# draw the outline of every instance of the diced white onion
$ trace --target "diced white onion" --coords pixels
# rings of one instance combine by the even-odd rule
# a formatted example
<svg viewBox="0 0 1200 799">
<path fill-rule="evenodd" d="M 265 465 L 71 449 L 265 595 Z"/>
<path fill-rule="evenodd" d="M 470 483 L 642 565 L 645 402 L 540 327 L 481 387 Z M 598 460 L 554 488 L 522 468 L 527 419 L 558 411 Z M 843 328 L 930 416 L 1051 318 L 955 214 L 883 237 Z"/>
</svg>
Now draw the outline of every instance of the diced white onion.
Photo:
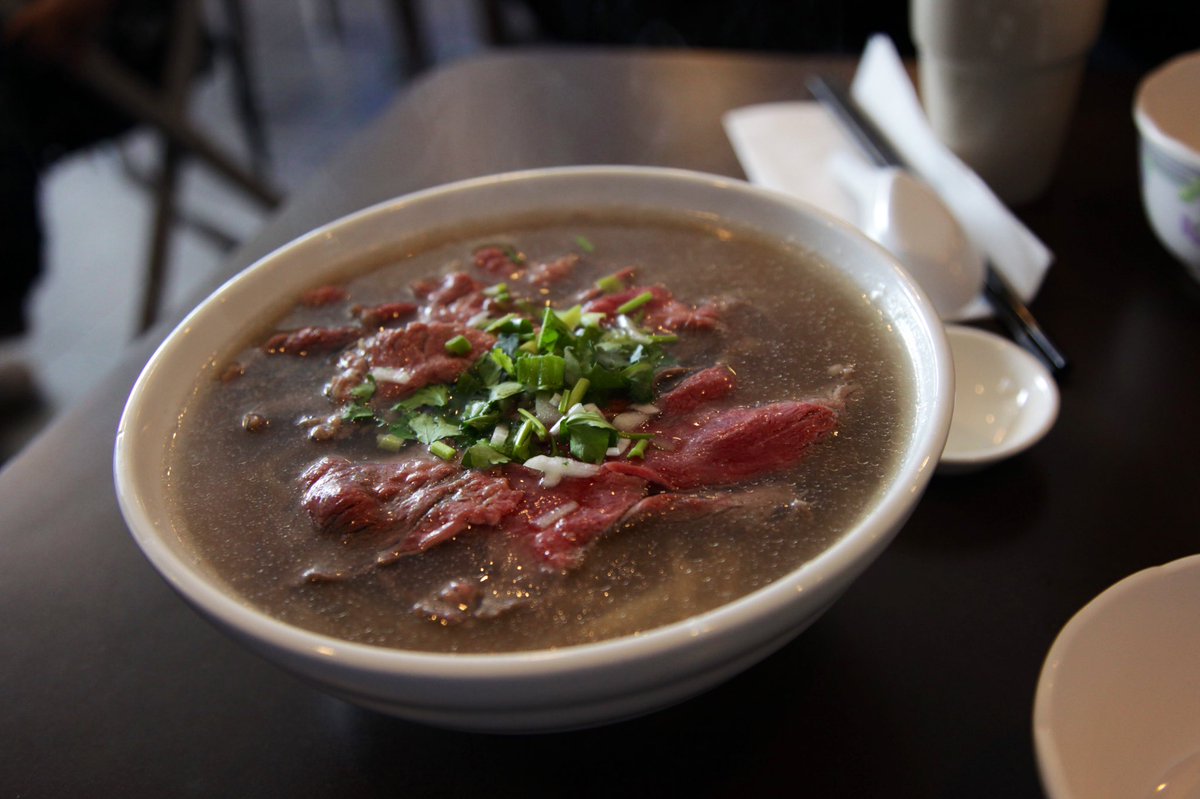
<svg viewBox="0 0 1200 799">
<path fill-rule="evenodd" d="M 631 340 L 641 344 L 649 344 L 653 343 L 653 339 L 647 335 L 625 314 L 619 314 L 616 320 L 617 326 L 623 330 Z"/>
<path fill-rule="evenodd" d="M 660 413 L 660 409 L 656 406 L 651 404 L 634 404 L 630 406 L 635 410 L 652 416 Z"/>
<path fill-rule="evenodd" d="M 557 437 L 560 431 L 560 426 L 562 419 L 585 412 L 592 412 L 603 416 L 603 412 L 593 403 L 589 403 L 585 405 L 577 403 L 568 410 L 566 414 L 558 419 L 549 430 L 550 434 Z"/>
<path fill-rule="evenodd" d="M 561 394 L 556 394 L 548 398 L 539 394 L 535 399 L 535 405 L 534 412 L 539 421 L 549 428 L 555 424 L 561 417 L 558 411 L 558 406 L 561 401 Z"/>
<path fill-rule="evenodd" d="M 497 424 L 493 431 L 489 444 L 494 447 L 499 447 L 506 441 L 509 433 L 509 427 L 504 424 Z"/>
<path fill-rule="evenodd" d="M 524 462 L 525 467 L 542 472 L 541 484 L 546 487 L 552 487 L 558 484 L 563 477 L 588 477 L 597 473 L 600 469 L 600 465 L 587 463 L 569 458 L 539 455 L 531 458 Z"/>
<path fill-rule="evenodd" d="M 622 455 L 631 446 L 632 442 L 630 439 L 624 438 L 619 438 L 616 445 L 607 449 L 606 454 L 607 457 L 616 457 Z"/>
<path fill-rule="evenodd" d="M 382 367 L 376 367 L 370 370 L 371 376 L 378 382 L 394 383 L 399 384 L 407 384 L 412 378 L 412 374 L 410 370 L 404 368 Z"/>
<path fill-rule="evenodd" d="M 612 421 L 613 426 L 619 430 L 626 432 L 631 431 L 639 427 L 646 422 L 649 418 L 648 414 L 636 411 L 626 411 L 615 416 Z"/>
<path fill-rule="evenodd" d="M 468 319 L 467 322 L 467 326 L 474 328 L 482 328 L 486 326 L 485 323 L 489 321 L 490 317 L 487 311 L 481 311 Z"/>
<path fill-rule="evenodd" d="M 544 529 L 552 525 L 558 521 L 576 510 L 580 505 L 574 501 L 568 501 L 561 505 L 532 520 L 532 522 L 536 527 Z"/>
</svg>

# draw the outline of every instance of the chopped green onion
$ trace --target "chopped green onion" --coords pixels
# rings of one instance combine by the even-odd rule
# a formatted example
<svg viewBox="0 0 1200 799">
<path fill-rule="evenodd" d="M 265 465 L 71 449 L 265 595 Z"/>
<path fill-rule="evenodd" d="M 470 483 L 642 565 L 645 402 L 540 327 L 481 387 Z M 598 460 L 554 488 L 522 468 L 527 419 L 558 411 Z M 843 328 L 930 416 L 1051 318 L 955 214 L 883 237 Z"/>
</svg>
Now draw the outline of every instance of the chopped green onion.
<svg viewBox="0 0 1200 799">
<path fill-rule="evenodd" d="M 448 461 L 453 459 L 457 453 L 453 447 L 440 440 L 429 445 L 429 451 L 434 455 L 444 460 Z"/>
<path fill-rule="evenodd" d="M 654 294 L 650 291 L 646 291 L 631 299 L 617 308 L 616 311 L 619 314 L 627 314 L 654 300 Z"/>
<path fill-rule="evenodd" d="M 517 380 L 526 387 L 534 391 L 554 391 L 563 387 L 564 381 L 565 362 L 561 356 L 549 355 L 523 355 L 516 361 L 517 371 Z"/>
<path fill-rule="evenodd" d="M 582 306 L 577 304 L 566 311 L 555 311 L 554 313 L 565 326 L 569 330 L 573 329 L 579 325 L 582 317 Z"/>
<path fill-rule="evenodd" d="M 559 406 L 559 413 L 564 414 L 575 405 L 581 403 L 590 385 L 590 380 L 587 378 L 580 378 L 575 384 L 570 392 L 564 393 L 562 400 Z"/>
<path fill-rule="evenodd" d="M 381 449 L 391 452 L 397 452 L 405 446 L 405 439 L 398 435 L 391 433 L 385 433 L 377 435 L 377 446 Z"/>
<path fill-rule="evenodd" d="M 527 460 L 531 454 L 531 446 L 532 440 L 535 430 L 533 423 L 527 418 L 518 429 L 516 434 L 513 436 L 512 449 L 514 457 L 520 460 Z"/>
<path fill-rule="evenodd" d="M 550 433 L 543 423 L 534 414 L 523 408 L 519 408 L 518 412 L 526 421 L 531 426 L 533 431 L 541 441 L 546 441 Z"/>
<path fill-rule="evenodd" d="M 484 295 L 494 299 L 499 302 L 506 302 L 510 299 L 509 290 L 507 284 L 502 282 L 485 288 L 483 291 Z"/>
<path fill-rule="evenodd" d="M 599 328 L 601 323 L 607 314 L 600 312 L 586 312 L 581 315 L 581 325 L 585 328 Z"/>
<path fill-rule="evenodd" d="M 584 253 L 589 254 L 594 253 L 595 249 L 594 245 L 584 235 L 579 235 L 574 238 L 576 243 Z"/>
<path fill-rule="evenodd" d="M 488 324 L 484 329 L 486 332 L 497 333 L 505 333 L 528 334 L 533 333 L 533 326 L 530 320 L 515 313 L 510 313 Z"/>
<path fill-rule="evenodd" d="M 627 454 L 627 458 L 633 458 L 644 459 L 646 450 L 649 444 L 649 438 L 644 438 L 635 442 Z"/>
<path fill-rule="evenodd" d="M 446 351 L 452 355 L 459 356 L 465 356 L 471 353 L 472 349 L 471 343 L 464 335 L 458 335 L 446 342 L 444 346 Z"/>
<path fill-rule="evenodd" d="M 595 283 L 595 287 L 606 293 L 616 293 L 624 289 L 624 283 L 619 273 L 614 273 L 599 279 Z"/>
<path fill-rule="evenodd" d="M 351 422 L 372 421 L 375 419 L 375 415 L 371 408 L 355 403 L 353 403 L 346 408 L 341 417 L 343 421 Z"/>
</svg>

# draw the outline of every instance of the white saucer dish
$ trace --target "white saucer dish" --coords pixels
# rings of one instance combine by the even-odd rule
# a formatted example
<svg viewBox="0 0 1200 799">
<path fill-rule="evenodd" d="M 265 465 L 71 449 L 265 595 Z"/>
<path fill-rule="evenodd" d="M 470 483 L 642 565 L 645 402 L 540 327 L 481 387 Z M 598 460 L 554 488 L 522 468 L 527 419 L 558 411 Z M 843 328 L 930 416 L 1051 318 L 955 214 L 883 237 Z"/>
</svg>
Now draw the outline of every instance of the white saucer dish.
<svg viewBox="0 0 1200 799">
<path fill-rule="evenodd" d="M 952 325 L 945 328 L 956 370 L 955 403 L 950 431 L 938 469 L 939 473 L 969 472 L 1022 452 L 1040 440 L 1052 427 L 1057 418 L 1059 403 L 1058 387 L 1048 370 L 1033 356 L 1006 339 L 979 329 Z"/>
<path fill-rule="evenodd" d="M 1200 624 L 1200 554 L 1141 571 L 1124 579 L 1099 595 L 1068 622 L 1050 649 L 1038 683 L 1033 716 L 1035 745 L 1043 785 L 1051 799 L 1194 799 L 1200 795 Z"/>
<path fill-rule="evenodd" d="M 115 454 L 116 483 L 121 509 L 137 543 L 165 579 L 200 612 L 261 655 L 336 695 L 386 713 L 438 725 L 476 730 L 517 732 L 589 726 L 642 714 L 701 692 L 766 657 L 816 620 L 884 549 L 912 511 L 928 483 L 950 423 L 953 370 L 941 323 L 919 287 L 884 251 L 848 226 L 795 200 L 730 179 L 676 170 L 624 167 L 583 167 L 541 170 L 488 177 L 432 189 L 375 206 L 324 227 L 271 254 L 223 286 L 182 322 L 155 354 L 134 387 L 118 430 Z M 250 605 L 217 577 L 178 527 L 163 478 L 166 447 L 194 381 L 258 321 L 335 272 L 409 236 L 496 217 L 518 217 L 566 208 L 679 213 L 727 222 L 803 246 L 856 283 L 895 331 L 912 376 L 907 436 L 899 442 L 895 470 L 862 516 L 832 547 L 769 585 L 707 613 L 637 635 L 552 650 L 473 655 L 418 652 L 356 644 L 285 624 Z"/>
</svg>

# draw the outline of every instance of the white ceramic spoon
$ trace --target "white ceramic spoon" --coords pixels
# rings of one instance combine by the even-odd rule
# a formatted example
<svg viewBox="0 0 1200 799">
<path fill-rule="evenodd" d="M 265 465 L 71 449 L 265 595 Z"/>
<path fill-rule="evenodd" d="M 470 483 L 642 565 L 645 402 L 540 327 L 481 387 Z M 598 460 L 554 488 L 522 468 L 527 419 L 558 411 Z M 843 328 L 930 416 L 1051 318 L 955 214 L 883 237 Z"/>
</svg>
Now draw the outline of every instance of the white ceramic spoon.
<svg viewBox="0 0 1200 799">
<path fill-rule="evenodd" d="M 893 167 L 874 167 L 843 152 L 831 160 L 831 172 L 854 200 L 859 213 L 858 226 L 867 235 L 895 255 L 926 293 L 942 319 L 957 319 L 964 308 L 980 296 L 985 278 L 984 261 L 965 236 L 961 226 L 932 188 L 906 171 Z"/>
</svg>

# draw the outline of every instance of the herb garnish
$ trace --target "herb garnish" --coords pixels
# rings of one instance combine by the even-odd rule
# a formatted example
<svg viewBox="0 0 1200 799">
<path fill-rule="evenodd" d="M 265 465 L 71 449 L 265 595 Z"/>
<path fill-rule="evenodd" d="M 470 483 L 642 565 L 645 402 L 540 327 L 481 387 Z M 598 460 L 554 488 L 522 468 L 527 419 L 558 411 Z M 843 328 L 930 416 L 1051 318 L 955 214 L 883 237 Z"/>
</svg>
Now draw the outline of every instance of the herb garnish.
<svg viewBox="0 0 1200 799">
<path fill-rule="evenodd" d="M 452 385 L 429 385 L 388 408 L 373 408 L 371 401 L 376 393 L 375 379 L 369 376 L 350 392 L 352 402 L 341 413 L 346 422 L 373 422 L 381 429 L 376 438 L 378 447 L 395 453 L 413 441 L 426 445 L 434 455 L 452 461 L 461 451 L 463 467 L 483 469 L 512 461 L 523 462 L 538 455 L 567 456 L 593 464 L 602 463 L 622 438 L 635 442 L 624 452 L 628 458 L 644 458 L 649 436 L 620 431 L 607 420 L 600 408 L 615 398 L 640 404 L 652 401 L 655 375 L 675 363 L 664 349 L 676 336 L 652 334 L 625 314 L 655 299 L 645 291 L 618 310 L 619 316 L 606 326 L 604 313 L 584 313 L 579 305 L 564 309 L 536 307 L 531 314 L 513 312 L 477 324 L 498 338 L 491 350 L 476 354 L 474 364 Z M 455 338 L 446 344 L 448 354 L 471 356 Z"/>
</svg>

